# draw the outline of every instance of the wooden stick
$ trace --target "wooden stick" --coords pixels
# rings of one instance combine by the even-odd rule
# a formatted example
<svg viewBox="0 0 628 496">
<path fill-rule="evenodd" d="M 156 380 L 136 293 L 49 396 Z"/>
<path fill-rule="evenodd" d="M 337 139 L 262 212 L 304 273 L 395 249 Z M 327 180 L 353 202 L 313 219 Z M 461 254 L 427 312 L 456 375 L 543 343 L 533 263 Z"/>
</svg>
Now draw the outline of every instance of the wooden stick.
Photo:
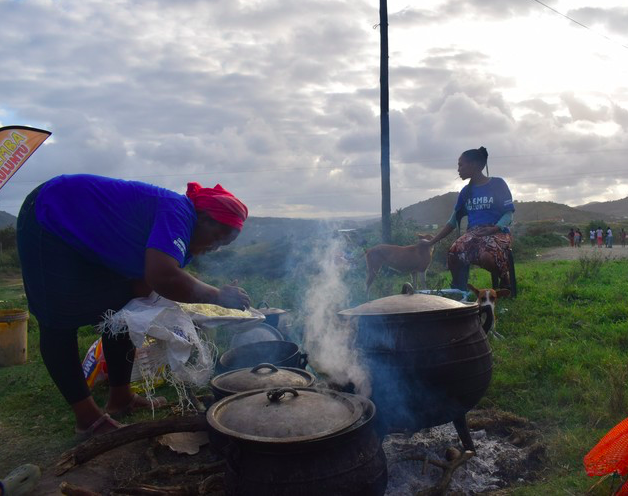
<svg viewBox="0 0 628 496">
<path fill-rule="evenodd" d="M 111 493 L 115 494 L 137 496 L 198 496 L 199 494 L 197 485 L 173 486 L 157 486 L 145 484 L 131 487 L 121 487 L 115 488 Z"/>
<path fill-rule="evenodd" d="M 198 495 L 205 495 L 210 493 L 210 490 L 215 489 L 224 488 L 224 474 L 213 474 L 203 480 L 198 486 Z"/>
<path fill-rule="evenodd" d="M 141 479 L 153 480 L 159 477 L 181 475 L 181 474 L 190 475 L 209 475 L 217 473 L 224 472 L 226 464 L 224 460 L 208 464 L 190 466 L 188 465 L 165 465 L 146 472 L 141 475 Z"/>
<path fill-rule="evenodd" d="M 212 489 L 221 489 L 224 485 L 224 474 L 213 474 L 206 478 L 198 484 L 191 484 L 179 486 L 158 486 L 145 484 L 129 487 L 121 487 L 115 488 L 111 493 L 118 494 L 136 496 L 193 496 L 206 495 L 210 494 Z"/>
<path fill-rule="evenodd" d="M 425 463 L 429 463 L 444 470 L 446 470 L 449 466 L 449 464 L 438 460 L 428 458 L 427 456 L 419 453 L 414 453 L 409 455 L 392 462 L 392 464 L 401 462 L 406 461 L 422 461 Z"/>
<path fill-rule="evenodd" d="M 71 484 L 65 481 L 60 484 L 59 489 L 61 493 L 66 496 L 101 496 L 101 494 L 97 493 L 85 488 Z"/>
<path fill-rule="evenodd" d="M 416 496 L 445 496 L 447 493 L 447 489 L 450 485 L 453 474 L 458 468 L 476 454 L 472 451 L 465 451 L 460 457 L 455 459 L 450 462 L 445 470 L 442 478 L 438 485 L 425 491 L 420 491 L 416 493 Z"/>
<path fill-rule="evenodd" d="M 175 432 L 192 432 L 203 431 L 207 429 L 207 423 L 204 415 L 168 418 L 155 421 L 138 422 L 105 434 L 96 436 L 78 445 L 62 454 L 55 467 L 56 475 L 60 475 L 74 467 L 88 461 L 96 456 L 112 449 L 138 440 Z"/>
</svg>

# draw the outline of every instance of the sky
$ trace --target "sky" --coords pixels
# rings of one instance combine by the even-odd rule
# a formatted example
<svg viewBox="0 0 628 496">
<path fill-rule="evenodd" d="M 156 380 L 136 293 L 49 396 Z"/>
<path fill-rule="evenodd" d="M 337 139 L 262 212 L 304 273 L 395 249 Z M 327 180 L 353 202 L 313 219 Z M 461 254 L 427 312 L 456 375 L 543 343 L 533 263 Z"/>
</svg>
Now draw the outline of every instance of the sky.
<svg viewBox="0 0 628 496">
<path fill-rule="evenodd" d="M 0 126 L 27 125 L 50 130 L 52 135 L 0 191 L 0 209 L 16 215 L 25 196 L 40 183 L 58 174 L 87 173 L 144 181 L 184 193 L 189 180 L 213 187 L 218 182 L 243 200 L 253 216 L 298 217 L 336 217 L 378 215 L 381 211 L 380 133 L 380 56 L 379 1 L 349 0 L 0 0 L 2 31 L 0 85 Z M 547 0 L 544 5 L 534 0 L 388 0 L 391 190 L 393 211 L 464 186 L 457 174 L 457 159 L 464 150 L 486 146 L 490 175 L 504 177 L 517 201 L 553 201 L 574 206 L 593 201 L 617 200 L 628 196 L 628 11 L 625 0 Z"/>
</svg>

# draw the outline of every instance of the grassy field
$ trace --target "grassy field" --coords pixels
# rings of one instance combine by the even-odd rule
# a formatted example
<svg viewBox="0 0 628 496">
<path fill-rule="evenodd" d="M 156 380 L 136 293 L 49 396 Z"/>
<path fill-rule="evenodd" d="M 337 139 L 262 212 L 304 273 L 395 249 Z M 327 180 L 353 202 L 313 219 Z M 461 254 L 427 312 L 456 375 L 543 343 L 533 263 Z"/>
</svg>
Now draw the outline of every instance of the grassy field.
<svg viewBox="0 0 628 496">
<path fill-rule="evenodd" d="M 512 494 L 525 495 L 584 494 L 597 480 L 585 475 L 582 458 L 611 427 L 628 416 L 628 362 L 627 358 L 628 340 L 628 261 L 609 260 L 588 256 L 575 261 L 526 262 L 518 265 L 519 297 L 500 301 L 498 316 L 498 330 L 507 339 L 492 341 L 495 364 L 492 385 L 479 407 L 494 407 L 526 417 L 538 424 L 544 435 L 543 441 L 548 447 L 547 466 L 536 483 L 512 489 Z M 0 369 L 0 434 L 3 444 L 0 454 L 0 476 L 19 463 L 30 462 L 48 466 L 60 452 L 72 445 L 72 416 L 48 377 L 38 352 L 38 335 L 36 322 L 32 319 L 29 326 L 29 359 L 28 364 Z M 4 275 L 0 282 L 0 299 L 24 306 L 24 301 L 14 275 Z M 90 328 L 80 330 L 81 351 L 85 351 L 96 338 Z M 475 286 L 488 286 L 489 274 L 474 269 L 470 277 Z M 256 280 L 254 289 L 257 299 L 269 289 Z M 609 486 L 605 481 L 592 494 L 608 494 Z M 104 404 L 105 388 L 96 388 L 96 400 Z M 174 398 L 174 392 L 165 387 L 161 392 Z M 382 281 L 381 291 L 392 284 Z M 432 275 L 440 284 L 444 276 Z"/>
</svg>

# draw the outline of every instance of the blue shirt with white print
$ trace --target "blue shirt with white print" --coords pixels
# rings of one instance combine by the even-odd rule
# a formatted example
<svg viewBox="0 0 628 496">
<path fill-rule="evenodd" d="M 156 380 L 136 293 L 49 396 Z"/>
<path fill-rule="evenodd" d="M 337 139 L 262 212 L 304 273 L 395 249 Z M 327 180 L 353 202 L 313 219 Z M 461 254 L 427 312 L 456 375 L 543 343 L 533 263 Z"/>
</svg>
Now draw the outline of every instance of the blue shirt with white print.
<svg viewBox="0 0 628 496">
<path fill-rule="evenodd" d="M 188 249 L 197 216 L 192 202 L 185 196 L 164 188 L 137 181 L 130 181 L 86 174 L 56 176 L 44 184 L 36 199 L 36 217 L 41 226 L 60 237 L 86 257 L 130 278 L 143 278 L 145 265 L 145 249 L 154 248 L 174 258 L 182 268 L 192 259 Z"/>
<path fill-rule="evenodd" d="M 479 186 L 468 184 L 462 189 L 458 197 L 455 208 L 455 212 L 461 216 L 468 215 L 468 228 L 484 225 L 495 225 L 506 212 L 514 212 L 515 208 L 513 202 L 511 193 L 506 183 L 502 178 L 492 176 L 486 184 Z"/>
</svg>

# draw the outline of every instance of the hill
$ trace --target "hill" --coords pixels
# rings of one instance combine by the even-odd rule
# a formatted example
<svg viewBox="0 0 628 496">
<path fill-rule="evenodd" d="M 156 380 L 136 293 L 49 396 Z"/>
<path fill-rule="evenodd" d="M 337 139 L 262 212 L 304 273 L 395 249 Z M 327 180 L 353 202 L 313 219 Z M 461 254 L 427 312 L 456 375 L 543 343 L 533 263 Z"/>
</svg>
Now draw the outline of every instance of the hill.
<svg viewBox="0 0 628 496">
<path fill-rule="evenodd" d="M 603 202 L 593 202 L 578 206 L 575 207 L 576 209 L 585 210 L 619 218 L 628 218 L 628 197 L 622 199 L 613 201 Z"/>
<path fill-rule="evenodd" d="M 332 219 L 328 220 L 316 219 L 284 218 L 268 217 L 249 217 L 246 222 L 245 227 L 232 246 L 244 246 L 254 244 L 260 242 L 277 240 L 288 236 L 291 238 L 304 240 L 309 238 L 318 236 L 322 233 L 341 228 L 356 228 L 364 225 L 368 221 L 360 220 L 340 220 Z"/>
<path fill-rule="evenodd" d="M 14 216 L 6 212 L 2 211 L 0 211 L 0 229 L 4 229 L 6 227 L 11 226 L 15 227 L 16 225 L 17 218 Z"/>
<path fill-rule="evenodd" d="M 580 224 L 587 223 L 594 220 L 607 220 L 612 216 L 607 209 L 602 208 L 598 211 L 571 207 L 567 205 L 547 201 L 519 202 L 515 201 L 515 222 L 526 222 L 544 220 L 562 220 L 567 223 Z M 442 225 L 449 219 L 459 193 L 450 192 L 409 206 L 401 210 L 402 217 L 412 219 L 421 225 L 434 224 Z M 605 205 L 612 202 L 606 202 L 599 205 Z"/>
</svg>

